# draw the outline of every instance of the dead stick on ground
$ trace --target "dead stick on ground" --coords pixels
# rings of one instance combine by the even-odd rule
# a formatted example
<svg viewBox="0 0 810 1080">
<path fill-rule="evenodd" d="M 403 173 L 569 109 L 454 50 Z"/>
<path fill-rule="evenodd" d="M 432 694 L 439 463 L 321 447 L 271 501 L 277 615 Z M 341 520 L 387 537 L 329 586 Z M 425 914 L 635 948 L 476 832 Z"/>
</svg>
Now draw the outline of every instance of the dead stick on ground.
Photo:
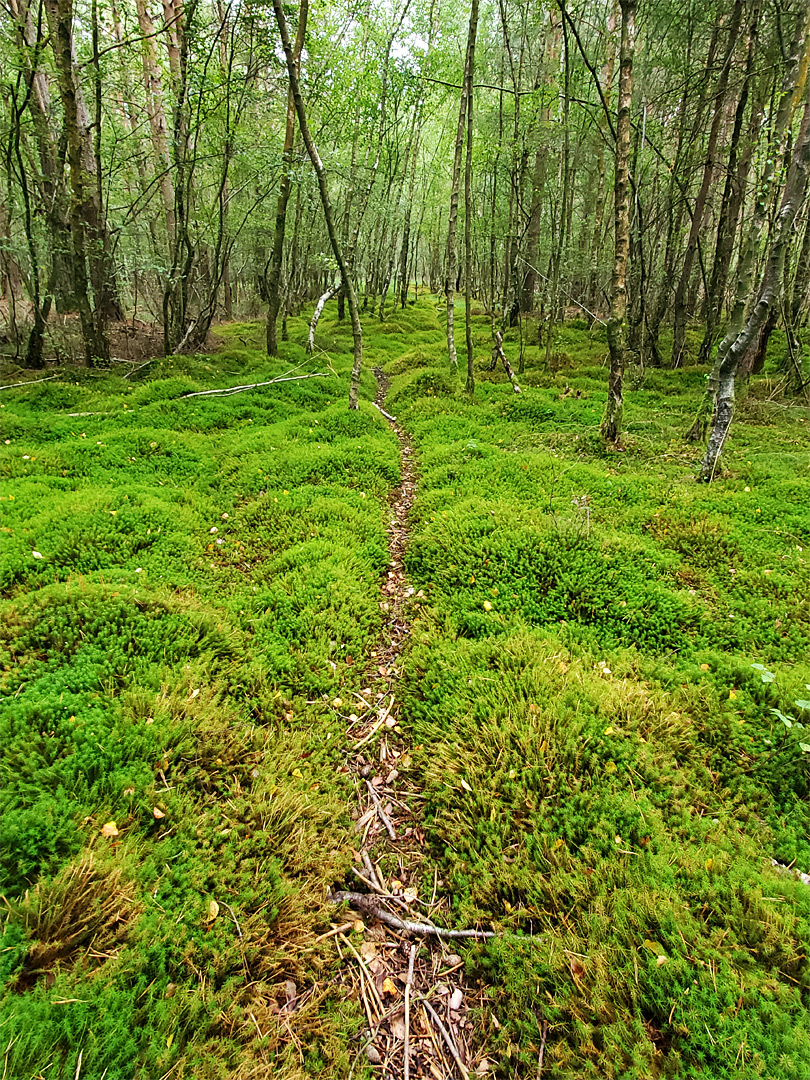
<svg viewBox="0 0 810 1080">
<path fill-rule="evenodd" d="M 396 422 L 396 417 L 393 416 L 380 407 L 376 402 L 371 402 L 380 412 L 385 418 L 392 422 Z"/>
<path fill-rule="evenodd" d="M 359 741 L 353 745 L 352 749 L 356 751 L 369 742 L 385 723 L 391 713 L 394 701 L 394 697 L 392 694 L 390 703 L 380 715 L 377 721 L 369 732 Z"/>
<path fill-rule="evenodd" d="M 372 896 L 346 891 L 336 891 L 331 894 L 331 898 L 334 903 L 348 902 L 352 907 L 380 921 L 393 928 L 404 932 L 450 939 L 472 938 L 481 940 L 498 936 L 495 932 L 472 929 L 458 930 L 450 930 L 424 923 L 400 919 L 381 908 Z"/>
<path fill-rule="evenodd" d="M 407 979 L 405 988 L 404 1011 L 404 1080 L 410 1080 L 410 1049 L 409 1045 L 410 1023 L 410 997 L 414 965 L 417 950 L 417 946 L 413 944 L 410 950 Z"/>
<path fill-rule="evenodd" d="M 370 782 L 366 781 L 367 787 L 376 808 L 378 816 L 385 827 L 391 840 L 397 840 L 396 833 L 392 824 L 383 807 L 382 803 L 373 786 Z"/>
<path fill-rule="evenodd" d="M 18 387 L 22 387 L 52 380 L 58 377 L 58 373 L 40 379 L 28 380 L 12 384 L 7 384 L 0 387 L 0 391 Z"/>
<path fill-rule="evenodd" d="M 461 1059 L 458 1049 L 452 1036 L 446 1028 L 427 999 L 420 995 L 420 1000 L 435 1024 L 450 1051 L 457 1066 L 464 1080 L 468 1080 L 469 1076 L 469 1072 Z"/>
<path fill-rule="evenodd" d="M 537 1080 L 542 1080 L 543 1062 L 548 1029 L 548 1022 L 544 1021 L 541 1034 L 541 1043 L 539 1051 L 538 1061 Z"/>
</svg>

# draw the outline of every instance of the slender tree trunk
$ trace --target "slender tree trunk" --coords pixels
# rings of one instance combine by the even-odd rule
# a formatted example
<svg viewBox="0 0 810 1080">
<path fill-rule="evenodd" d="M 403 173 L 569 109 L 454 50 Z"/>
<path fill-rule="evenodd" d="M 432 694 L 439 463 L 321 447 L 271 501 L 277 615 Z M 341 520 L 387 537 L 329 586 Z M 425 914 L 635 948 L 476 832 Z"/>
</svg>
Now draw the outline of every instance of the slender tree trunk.
<svg viewBox="0 0 810 1080">
<path fill-rule="evenodd" d="M 614 220 L 615 246 L 610 315 L 607 326 L 607 333 L 610 357 L 607 405 L 601 427 L 602 437 L 615 444 L 619 442 L 622 431 L 623 409 L 623 379 L 626 350 L 627 320 L 627 269 L 630 235 L 630 196 L 629 173 L 630 151 L 630 115 L 632 95 L 636 0 L 620 0 L 622 18 L 621 23 L 620 62 L 616 132 L 614 199 Z"/>
<path fill-rule="evenodd" d="M 362 369 L 362 332 L 355 289 L 336 229 L 329 193 L 326 173 L 309 129 L 293 48 L 281 0 L 273 0 L 273 7 L 286 59 L 290 83 L 302 137 L 317 177 L 321 201 L 331 246 L 340 271 L 349 307 L 354 341 L 354 357 L 349 394 L 349 409 L 359 409 L 359 386 Z"/>
<path fill-rule="evenodd" d="M 674 308 L 672 367 L 678 368 L 683 360 L 687 314 L 687 296 L 690 284 L 693 263 L 703 226 L 709 192 L 716 169 L 716 149 L 721 122 L 723 118 L 727 86 L 742 15 L 742 0 L 736 0 L 732 13 L 727 46 L 714 97 L 714 110 L 708 139 L 702 180 L 696 200 L 682 269 L 675 295 Z"/>
<path fill-rule="evenodd" d="M 93 227 L 89 222 L 97 221 L 93 206 L 93 160 L 88 171 L 86 156 L 86 140 L 79 126 L 84 110 L 80 104 L 80 93 L 77 83 L 77 71 L 74 61 L 72 0 L 46 0 L 54 56 L 63 108 L 71 189 L 71 233 L 73 245 L 74 288 L 81 325 L 86 363 L 91 366 L 98 361 L 109 361 L 109 346 L 102 311 L 93 307 L 85 268 L 88 260 L 88 231 Z M 94 243 L 99 241 L 97 232 L 93 237 Z"/>
<path fill-rule="evenodd" d="M 784 265 L 796 217 L 806 193 L 810 171 L 810 94 L 807 94 L 802 119 L 775 226 L 768 261 L 758 299 L 745 325 L 726 353 L 720 365 L 715 413 L 711 431 L 698 479 L 710 483 L 714 478 L 733 418 L 735 378 L 742 359 L 778 301 L 783 285 Z"/>
<path fill-rule="evenodd" d="M 466 391 L 472 398 L 475 388 L 474 365 L 474 352 L 472 336 L 471 311 L 472 287 L 472 169 L 474 82 L 475 60 L 475 34 L 471 15 L 471 45 L 469 49 L 466 76 L 467 122 L 464 181 L 465 203 L 464 245 L 465 257 L 465 339 L 467 355 L 467 368 Z M 475 16 L 477 20 L 477 0 L 473 0 L 476 5 Z"/>
<path fill-rule="evenodd" d="M 456 234 L 462 154 L 463 148 L 469 83 L 468 76 L 474 55 L 478 16 L 478 0 L 472 0 L 464 68 L 463 85 L 459 108 L 454 154 L 448 228 L 445 287 L 446 305 L 446 331 L 449 363 L 452 368 L 457 368 L 458 364 L 454 330 L 454 306 L 457 270 L 456 255 Z"/>
<path fill-rule="evenodd" d="M 156 175 L 159 179 L 159 186 L 163 203 L 168 247 L 173 245 L 175 234 L 175 199 L 162 80 L 157 60 L 154 25 L 145 0 L 136 0 L 136 10 L 142 38 L 142 64 L 147 113 L 149 121 Z"/>
<path fill-rule="evenodd" d="M 268 355 L 275 356 L 278 351 L 276 323 L 280 306 L 280 287 L 283 258 L 287 207 L 292 186 L 292 163 L 295 135 L 295 105 L 291 88 L 288 92 L 285 134 L 282 156 L 282 168 L 276 212 L 274 239 L 267 277 L 268 312 L 266 326 L 266 344 Z M 293 51 L 293 59 L 297 70 L 300 74 L 300 58 L 305 37 L 308 12 L 308 0 L 300 0 L 297 31 Z"/>
<path fill-rule="evenodd" d="M 755 3 L 751 12 L 745 75 L 738 99 L 731 136 L 725 182 L 718 221 L 716 245 L 710 282 L 706 298 L 706 328 L 699 355 L 699 361 L 706 364 L 712 354 L 729 271 L 731 257 L 748 170 L 759 132 L 762 110 L 758 103 L 753 105 L 751 121 L 751 138 L 740 156 L 739 146 L 753 72 L 760 14 L 760 3 Z"/>
</svg>

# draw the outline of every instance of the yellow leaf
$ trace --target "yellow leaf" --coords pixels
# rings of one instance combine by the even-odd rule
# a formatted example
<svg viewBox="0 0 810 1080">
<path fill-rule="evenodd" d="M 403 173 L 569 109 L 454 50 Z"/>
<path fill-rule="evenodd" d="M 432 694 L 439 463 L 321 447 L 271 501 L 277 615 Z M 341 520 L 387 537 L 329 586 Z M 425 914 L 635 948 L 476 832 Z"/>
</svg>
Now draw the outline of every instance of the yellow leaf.
<svg viewBox="0 0 810 1080">
<path fill-rule="evenodd" d="M 303 774 L 299 768 L 294 768 L 292 771 L 292 775 L 297 778 L 303 778 Z"/>
<path fill-rule="evenodd" d="M 737 692 L 733 689 L 729 691 L 729 699 L 732 700 L 736 700 L 737 696 Z"/>
<path fill-rule="evenodd" d="M 483 602 L 483 606 L 486 611 L 491 611 L 492 609 L 492 605 L 490 601 L 486 600 Z"/>
<path fill-rule="evenodd" d="M 709 669 L 709 665 L 704 663 L 700 665 L 700 670 L 704 671 L 708 671 Z"/>
<path fill-rule="evenodd" d="M 608 761 L 605 766 L 605 772 L 609 774 L 616 773 L 617 767 L 614 761 Z"/>
<path fill-rule="evenodd" d="M 709 857 L 705 864 L 705 869 L 710 872 L 714 869 L 714 859 Z"/>
<path fill-rule="evenodd" d="M 102 826 L 101 831 L 101 835 L 107 837 L 114 837 L 120 835 L 115 821 L 109 821 Z"/>
<path fill-rule="evenodd" d="M 610 726 L 604 730 L 604 734 L 607 735 L 611 735 L 615 732 L 612 726 Z"/>
<path fill-rule="evenodd" d="M 562 838 L 558 838 L 555 842 L 553 846 L 552 850 L 557 850 L 564 845 L 564 841 Z"/>
<path fill-rule="evenodd" d="M 390 977 L 386 977 L 383 983 L 383 993 L 390 994 L 395 996 L 398 995 L 398 990 L 393 982 Z"/>
<path fill-rule="evenodd" d="M 657 956 L 663 955 L 664 951 L 660 944 L 655 941 L 650 939 L 645 939 L 642 945 Z"/>
<path fill-rule="evenodd" d="M 217 918 L 220 909 L 218 902 L 214 899 L 210 899 L 207 910 L 207 917 L 206 921 L 212 922 Z"/>
</svg>

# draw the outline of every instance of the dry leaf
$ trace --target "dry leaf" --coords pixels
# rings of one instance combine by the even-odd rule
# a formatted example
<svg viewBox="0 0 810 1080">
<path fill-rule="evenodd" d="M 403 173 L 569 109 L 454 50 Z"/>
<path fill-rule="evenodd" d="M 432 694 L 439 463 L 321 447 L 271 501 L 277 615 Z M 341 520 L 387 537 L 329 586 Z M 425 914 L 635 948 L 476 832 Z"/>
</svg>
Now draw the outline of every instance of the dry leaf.
<svg viewBox="0 0 810 1080">
<path fill-rule="evenodd" d="M 457 1011 L 462 1007 L 463 999 L 463 992 L 460 988 L 456 988 L 453 992 L 450 999 L 450 1009 Z"/>
<path fill-rule="evenodd" d="M 471 786 L 462 778 L 461 778 L 460 782 L 463 789 L 466 791 L 471 793 L 473 790 Z"/>
<path fill-rule="evenodd" d="M 659 967 L 667 963 L 669 959 L 664 955 L 658 955 L 656 962 L 656 966 Z"/>
<path fill-rule="evenodd" d="M 220 908 L 218 903 L 215 899 L 211 899 L 208 904 L 206 922 L 213 922 L 218 916 Z"/>
<path fill-rule="evenodd" d="M 390 994 L 396 996 L 399 992 L 397 988 L 393 982 L 390 977 L 386 977 L 383 983 L 383 993 Z"/>
<path fill-rule="evenodd" d="M 115 821 L 109 821 L 102 826 L 101 831 L 101 835 L 107 837 L 114 837 L 120 835 Z"/>
<path fill-rule="evenodd" d="M 418 891 L 416 887 L 407 887 L 403 892 L 403 898 L 407 903 L 412 903 L 416 900 L 418 895 Z"/>
<path fill-rule="evenodd" d="M 377 954 L 376 944 L 372 941 L 364 941 L 359 950 L 362 958 L 368 962 L 375 958 Z"/>
<path fill-rule="evenodd" d="M 405 1035 L 405 1027 L 403 1014 L 399 1013 L 393 1017 L 390 1022 L 390 1030 L 393 1037 L 401 1041 L 404 1041 Z"/>
<path fill-rule="evenodd" d="M 165 818 L 165 814 L 159 807 L 155 806 L 152 811 L 154 818 L 158 820 Z"/>
</svg>

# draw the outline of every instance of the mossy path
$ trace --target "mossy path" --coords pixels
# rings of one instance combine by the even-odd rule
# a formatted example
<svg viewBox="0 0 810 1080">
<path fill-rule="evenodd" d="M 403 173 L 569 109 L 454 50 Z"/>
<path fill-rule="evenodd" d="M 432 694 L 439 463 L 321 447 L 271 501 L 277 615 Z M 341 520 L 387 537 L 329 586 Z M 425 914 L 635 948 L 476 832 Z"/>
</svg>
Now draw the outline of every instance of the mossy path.
<svg viewBox="0 0 810 1080">
<path fill-rule="evenodd" d="M 355 890 L 334 892 L 333 899 L 347 905 L 369 924 L 357 949 L 345 934 L 360 927 L 361 923 L 334 924 L 330 932 L 340 956 L 356 961 L 342 971 L 350 979 L 351 993 L 361 999 L 369 1025 L 361 1033 L 357 1056 L 395 1076 L 443 1076 L 457 1069 L 464 1078 L 472 1071 L 484 1076 L 489 1069 L 470 1011 L 481 1004 L 482 989 L 468 984 L 462 959 L 448 944 L 460 938 L 477 936 L 478 930 L 449 931 L 440 924 L 447 913 L 437 892 L 438 870 L 434 871 L 432 894 L 426 892 L 424 837 L 420 816 L 422 795 L 410 778 L 411 750 L 401 724 L 400 681 L 406 662 L 414 609 L 425 596 L 408 583 L 404 565 L 410 536 L 409 517 L 419 480 L 412 439 L 385 407 L 390 380 L 381 368 L 374 368 L 377 390 L 374 403 L 396 434 L 400 451 L 400 483 L 389 492 L 387 520 L 389 563 L 381 584 L 382 628 L 354 708 L 348 719 L 349 753 L 347 764 L 357 787 Z"/>
</svg>

